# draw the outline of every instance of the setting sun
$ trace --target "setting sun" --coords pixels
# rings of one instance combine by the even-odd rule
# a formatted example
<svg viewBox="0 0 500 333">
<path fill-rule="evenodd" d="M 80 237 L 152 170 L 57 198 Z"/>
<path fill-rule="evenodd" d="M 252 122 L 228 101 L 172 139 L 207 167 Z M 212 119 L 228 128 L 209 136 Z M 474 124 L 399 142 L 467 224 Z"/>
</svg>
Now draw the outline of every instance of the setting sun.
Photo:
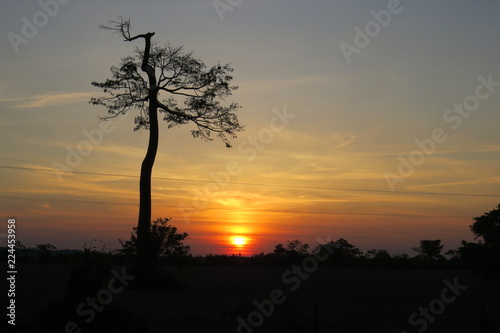
<svg viewBox="0 0 500 333">
<path fill-rule="evenodd" d="M 233 245 L 238 246 L 243 246 L 247 244 L 247 239 L 246 237 L 238 236 L 234 236 L 236 237 L 232 237 L 231 241 Z"/>
</svg>

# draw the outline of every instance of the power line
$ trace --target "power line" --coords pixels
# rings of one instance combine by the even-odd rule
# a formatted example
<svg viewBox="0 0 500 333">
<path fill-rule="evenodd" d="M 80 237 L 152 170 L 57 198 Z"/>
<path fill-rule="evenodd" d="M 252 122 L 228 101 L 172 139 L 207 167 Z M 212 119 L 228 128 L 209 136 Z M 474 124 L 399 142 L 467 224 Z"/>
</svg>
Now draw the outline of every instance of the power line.
<svg viewBox="0 0 500 333">
<path fill-rule="evenodd" d="M 360 216 L 372 216 L 395 217 L 405 217 L 428 218 L 465 218 L 470 219 L 470 216 L 449 215 L 434 215 L 412 214 L 401 214 L 379 213 L 363 213 L 341 212 L 331 212 L 309 211 L 287 210 L 281 210 L 251 209 L 252 214 L 256 212 L 263 213 L 286 213 L 303 214 L 326 215 L 337 215 Z M 35 197 L 24 197 L 18 196 L 0 195 L 0 198 L 19 200 L 42 201 L 48 202 L 53 201 L 71 203 L 80 203 L 117 205 L 132 206 L 137 206 L 137 203 L 126 203 L 122 202 L 100 201 L 82 200 L 62 199 L 51 199 Z M 224 207 L 224 211 L 231 211 L 246 212 L 245 210 L 233 208 Z M 161 206 L 164 208 L 180 208 L 177 206 Z M 217 208 L 206 208 L 206 210 L 217 210 Z M 153 200 L 160 200 L 157 198 L 153 198 Z"/>
<path fill-rule="evenodd" d="M 477 197 L 500 197 L 500 194 L 484 194 L 462 193 L 438 192 L 426 192 L 404 191 L 397 191 L 369 189 L 360 189 L 336 187 L 305 186 L 291 185 L 266 184 L 260 183 L 235 182 L 230 183 L 234 185 L 255 186 L 282 188 L 326 190 L 359 192 L 366 192 L 388 194 L 398 194 L 421 195 L 450 196 Z M 88 175 L 133 178 L 140 178 L 136 175 L 128 175 L 108 173 L 89 172 L 79 171 L 67 172 L 70 173 Z M 200 183 L 214 183 L 214 181 L 169 177 L 153 177 L 151 179 Z M 20 170 L 46 172 L 56 172 L 52 169 L 45 169 L 24 167 L 12 166 L 6 166 L 0 165 L 0 168 Z"/>
<path fill-rule="evenodd" d="M 368 216 L 375 216 L 398 217 L 402 217 L 437 218 L 466 218 L 470 219 L 470 216 L 440 215 L 430 215 L 408 214 L 400 214 L 378 213 L 361 213 L 339 212 L 323 212 L 313 211 L 309 212 L 288 210 L 287 211 L 275 210 L 257 210 L 260 212 L 279 212 L 294 213 L 307 214 L 342 215 Z"/>
<path fill-rule="evenodd" d="M 60 202 L 73 203 L 79 203 L 102 204 L 107 204 L 120 205 L 133 206 L 137 204 L 132 203 L 115 202 L 105 201 L 96 201 L 86 200 L 64 199 L 45 198 L 35 197 L 18 196 L 4 195 L 0 195 L 0 198 L 10 199 L 17 200 L 41 201 L 49 202 L 52 201 Z"/>
<path fill-rule="evenodd" d="M 114 166 L 110 167 L 109 165 L 104 165 L 95 164 L 91 165 L 86 165 L 86 167 L 97 168 L 107 168 L 123 170 L 130 170 L 137 171 L 137 168 L 123 167 Z M 50 165 L 51 163 L 52 162 L 35 160 L 16 159 L 4 158 L 0 158 L 0 160 L 13 161 L 22 162 L 37 163 L 45 165 Z M 206 176 L 206 173 L 187 172 L 177 171 L 173 172 L 177 174 L 181 174 L 198 175 Z M 54 171 L 53 169 L 50 170 Z"/>
</svg>

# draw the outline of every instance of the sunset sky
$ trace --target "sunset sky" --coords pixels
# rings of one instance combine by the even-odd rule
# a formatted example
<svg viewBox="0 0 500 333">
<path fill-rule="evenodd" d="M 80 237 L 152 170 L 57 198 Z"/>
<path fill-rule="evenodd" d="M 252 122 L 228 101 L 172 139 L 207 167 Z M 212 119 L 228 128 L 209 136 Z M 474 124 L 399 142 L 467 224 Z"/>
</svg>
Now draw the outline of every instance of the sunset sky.
<svg viewBox="0 0 500 333">
<path fill-rule="evenodd" d="M 182 46 L 209 65 L 230 62 L 234 68 L 234 84 L 239 86 L 229 100 L 240 103 L 239 118 L 245 129 L 227 150 L 221 141 L 205 142 L 190 135 L 190 124 L 170 129 L 161 123 L 159 150 L 153 174 L 153 219 L 166 216 L 182 232 L 190 233 L 186 242 L 194 254 L 270 252 L 276 244 L 299 238 L 315 247 L 319 238 L 344 238 L 361 249 L 384 248 L 393 253 L 410 253 L 421 239 L 442 239 L 446 249 L 458 247 L 462 239 L 473 240 L 469 227 L 473 218 L 493 209 L 500 201 L 500 19 L 500 3 L 496 0 L 390 1 L 368 0 L 256 0 L 68 1 L 43 0 L 11 2 L 0 11 L 0 140 L 1 214 L 4 227 L 8 218 L 17 218 L 17 237 L 27 246 L 49 242 L 60 248 L 81 248 L 96 238 L 106 243 L 108 248 L 117 248 L 137 223 L 139 169 L 147 147 L 148 131 L 133 132 L 133 113 L 127 118 L 99 124 L 107 110 L 88 104 L 89 99 L 102 93 L 90 84 L 110 77 L 109 69 L 143 43 L 129 43 L 97 26 L 120 16 L 131 19 L 133 33 L 155 32 L 154 41 Z M 74 172 L 56 173 L 52 165 L 64 165 Z M 91 152 L 86 144 L 92 136 Z"/>
</svg>

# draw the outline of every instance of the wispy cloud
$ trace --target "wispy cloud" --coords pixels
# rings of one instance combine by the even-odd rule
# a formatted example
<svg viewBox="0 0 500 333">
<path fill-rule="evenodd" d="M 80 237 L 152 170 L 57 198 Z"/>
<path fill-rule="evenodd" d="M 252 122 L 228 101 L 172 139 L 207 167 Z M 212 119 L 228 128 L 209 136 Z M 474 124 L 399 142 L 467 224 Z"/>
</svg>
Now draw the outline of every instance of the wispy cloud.
<svg viewBox="0 0 500 333">
<path fill-rule="evenodd" d="M 19 108 L 35 108 L 51 106 L 78 103 L 83 103 L 88 101 L 95 94 L 88 92 L 81 92 L 77 93 L 62 93 L 44 94 L 26 97 L 17 97 L 12 98 L 6 97 L 0 97 L 0 102 L 7 102 L 14 103 L 14 107 Z"/>
<path fill-rule="evenodd" d="M 305 133 L 300 130 L 292 130 L 290 129 L 279 134 L 279 139 L 282 141 L 281 144 L 287 147 L 293 146 L 296 151 L 298 147 L 305 148 L 307 152 L 316 151 L 321 151 L 323 154 L 325 151 L 332 152 L 338 150 L 353 143 L 358 139 L 359 135 L 354 133 L 348 132 L 325 133 L 321 134 L 321 138 L 318 140 L 318 133 Z M 284 147 L 279 146 L 280 149 Z"/>
</svg>

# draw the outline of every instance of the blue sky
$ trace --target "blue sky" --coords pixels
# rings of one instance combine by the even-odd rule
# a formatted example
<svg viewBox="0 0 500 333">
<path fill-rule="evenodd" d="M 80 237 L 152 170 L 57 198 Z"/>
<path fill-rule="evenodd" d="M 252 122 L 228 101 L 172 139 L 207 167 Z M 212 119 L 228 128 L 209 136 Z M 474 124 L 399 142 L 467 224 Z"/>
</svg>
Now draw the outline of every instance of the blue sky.
<svg viewBox="0 0 500 333">
<path fill-rule="evenodd" d="M 97 237 L 116 247 L 116 238 L 126 238 L 137 219 L 137 180 L 138 171 L 147 143 L 147 131 L 133 132 L 133 116 L 114 122 L 99 144 L 72 169 L 80 173 L 64 174 L 62 181 L 50 170 L 54 162 L 65 163 L 69 149 L 75 151 L 88 132 L 99 128 L 98 118 L 106 111 L 88 104 L 89 97 L 101 95 L 90 83 L 109 78 L 109 69 L 141 43 L 124 43 L 119 37 L 97 27 L 119 16 L 131 18 L 133 33 L 155 32 L 155 41 L 182 45 L 210 66 L 220 61 L 233 64 L 234 83 L 240 87 L 231 98 L 241 104 L 240 121 L 247 127 L 227 150 L 221 142 L 206 142 L 191 138 L 188 126 L 162 130 L 153 186 L 153 217 L 173 217 L 172 223 L 188 233 L 195 253 L 232 251 L 224 241 L 237 234 L 244 234 L 254 244 L 247 251 L 269 251 L 275 243 L 300 238 L 314 245 L 317 237 L 345 238 L 362 248 L 386 248 L 394 252 L 410 252 L 420 239 L 442 239 L 448 247 L 458 246 L 461 239 L 472 239 L 468 227 L 472 218 L 496 207 L 500 194 L 500 138 L 498 134 L 500 87 L 480 88 L 483 95 L 490 92 L 455 130 L 444 117 L 446 111 L 475 94 L 481 78 L 500 83 L 498 64 L 500 52 L 499 25 L 500 4 L 496 1 L 343 1 L 222 1 L 233 8 L 219 15 L 213 1 L 106 1 L 72 1 L 64 4 L 38 28 L 38 32 L 15 50 L 8 36 L 22 36 L 25 20 L 43 19 L 43 9 L 37 1 L 10 4 L 0 13 L 1 33 L 0 121 L 2 194 L 1 211 L 5 218 L 15 216 L 19 221 L 19 234 L 27 245 L 48 241 L 59 247 L 81 248 L 83 243 Z M 237 148 L 267 128 L 277 109 L 297 116 L 250 161 Z M 418 155 L 424 161 L 391 190 L 386 178 L 387 173 L 402 177 L 397 168 L 418 147 L 414 140 L 429 140 L 434 129 L 441 129 L 447 140 L 436 144 L 431 155 Z M 194 207 L 193 198 L 233 159 L 243 168 L 202 210 Z M 340 43 L 355 45 L 356 27 L 364 31 L 367 24 L 376 25 L 372 11 L 378 13 L 398 7 L 384 28 L 380 24 L 367 45 L 347 61 Z M 188 224 L 179 207 L 193 209 Z"/>
</svg>

